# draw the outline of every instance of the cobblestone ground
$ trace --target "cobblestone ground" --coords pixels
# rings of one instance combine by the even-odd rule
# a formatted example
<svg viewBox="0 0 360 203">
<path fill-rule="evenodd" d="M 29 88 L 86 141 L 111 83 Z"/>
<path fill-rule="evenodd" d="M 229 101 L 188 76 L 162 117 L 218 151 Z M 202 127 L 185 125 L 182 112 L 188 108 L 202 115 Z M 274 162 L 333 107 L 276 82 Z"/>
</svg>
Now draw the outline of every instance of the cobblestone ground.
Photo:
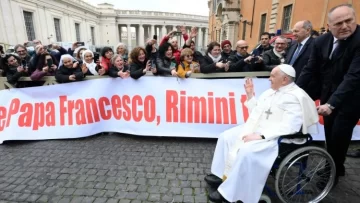
<svg viewBox="0 0 360 203">
<path fill-rule="evenodd" d="M 170 138 L 131 136 L 123 135 L 100 135 L 82 139 L 68 140 L 6 142 L 0 146 L 0 202 L 94 202 L 98 203 L 107 202 L 133 203 L 142 202 L 208 202 L 206 183 L 202 180 L 209 171 L 216 140 L 212 139 Z M 357 202 L 360 195 L 360 159 L 347 159 L 347 176 L 340 180 L 338 187 L 333 190 L 325 202 Z"/>
</svg>

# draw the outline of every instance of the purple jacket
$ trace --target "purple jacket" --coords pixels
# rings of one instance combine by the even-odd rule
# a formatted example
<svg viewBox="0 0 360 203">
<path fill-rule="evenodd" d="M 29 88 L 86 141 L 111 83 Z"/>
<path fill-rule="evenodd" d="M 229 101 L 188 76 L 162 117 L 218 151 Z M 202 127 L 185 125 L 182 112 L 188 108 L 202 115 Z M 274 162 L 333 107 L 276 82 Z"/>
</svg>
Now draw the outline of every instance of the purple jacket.
<svg viewBox="0 0 360 203">
<path fill-rule="evenodd" d="M 42 77 L 47 76 L 53 76 L 55 75 L 55 71 L 51 72 L 44 72 L 40 70 L 36 69 L 31 75 L 31 77 L 30 75 L 31 80 L 36 81 L 41 79 Z"/>
</svg>

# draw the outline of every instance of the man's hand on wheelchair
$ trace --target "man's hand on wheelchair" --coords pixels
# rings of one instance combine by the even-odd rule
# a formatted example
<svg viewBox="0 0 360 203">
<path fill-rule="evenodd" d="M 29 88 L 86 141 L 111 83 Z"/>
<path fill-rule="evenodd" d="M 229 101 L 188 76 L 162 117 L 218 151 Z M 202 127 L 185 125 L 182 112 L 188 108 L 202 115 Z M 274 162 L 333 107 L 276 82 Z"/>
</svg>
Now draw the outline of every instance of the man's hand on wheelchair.
<svg viewBox="0 0 360 203">
<path fill-rule="evenodd" d="M 242 137 L 244 138 L 242 138 L 244 142 L 244 143 L 256 140 L 261 140 L 262 138 L 260 134 L 254 133 L 249 134 Z"/>
<path fill-rule="evenodd" d="M 330 115 L 332 112 L 332 111 L 329 106 L 325 104 L 326 105 L 323 105 L 317 106 L 317 110 L 319 115 L 326 116 Z"/>
</svg>

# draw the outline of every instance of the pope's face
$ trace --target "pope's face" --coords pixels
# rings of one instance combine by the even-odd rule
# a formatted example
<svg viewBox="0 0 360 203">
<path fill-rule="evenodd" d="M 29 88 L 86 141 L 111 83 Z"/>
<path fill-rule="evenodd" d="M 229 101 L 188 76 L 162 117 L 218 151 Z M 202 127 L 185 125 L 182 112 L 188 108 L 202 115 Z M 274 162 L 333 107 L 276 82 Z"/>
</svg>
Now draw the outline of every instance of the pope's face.
<svg viewBox="0 0 360 203">
<path fill-rule="evenodd" d="M 278 67 L 276 67 L 271 71 L 269 79 L 271 83 L 271 87 L 273 90 L 277 90 L 281 87 L 286 85 L 286 77 L 282 73 Z"/>
</svg>

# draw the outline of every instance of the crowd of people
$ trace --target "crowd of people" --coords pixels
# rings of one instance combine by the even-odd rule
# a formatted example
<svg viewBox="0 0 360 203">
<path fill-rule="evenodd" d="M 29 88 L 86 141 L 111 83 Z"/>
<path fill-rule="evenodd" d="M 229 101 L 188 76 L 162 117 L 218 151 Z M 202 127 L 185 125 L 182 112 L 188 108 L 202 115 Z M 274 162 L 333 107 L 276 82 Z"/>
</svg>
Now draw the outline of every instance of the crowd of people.
<svg viewBox="0 0 360 203">
<path fill-rule="evenodd" d="M 307 20 L 296 22 L 293 26 L 294 41 L 288 44 L 288 39 L 282 36 L 277 36 L 273 47 L 270 42 L 272 35 L 266 32 L 261 34 L 261 45 L 254 50 L 250 52 L 248 43 L 244 40 L 239 40 L 234 47 L 229 40 L 209 43 L 204 54 L 195 49 L 196 27 L 192 28 L 189 34 L 184 27 L 180 25 L 179 29 L 185 42 L 184 47 L 179 46 L 177 39 L 174 35 L 178 31 L 172 31 L 162 38 L 159 44 L 155 38 L 148 40 L 145 47 L 136 47 L 129 52 L 125 43 L 119 43 L 114 50 L 110 47 L 103 47 L 100 53 L 95 53 L 85 47 L 75 43 L 67 50 L 55 43 L 50 47 L 42 45 L 41 41 L 35 40 L 31 43 L 34 47 L 34 53 L 29 53 L 27 47 L 28 43 L 15 45 L 15 54 L 2 54 L 0 68 L 0 75 L 7 77 L 8 82 L 19 87 L 27 86 L 17 81 L 22 77 L 29 77 L 34 81 L 38 81 L 45 76 L 54 76 L 58 82 L 63 83 L 82 80 L 88 75 L 118 77 L 124 79 L 129 78 L 138 79 L 150 72 L 154 75 L 187 78 L 193 73 L 249 72 L 256 71 L 266 71 L 271 72 L 270 81 L 274 90 L 281 92 L 288 88 L 293 88 L 294 84 L 303 89 L 314 100 L 321 99 L 321 104 L 316 110 L 318 114 L 324 116 L 327 150 L 334 160 L 336 167 L 336 180 L 345 174 L 344 161 L 354 128 L 360 117 L 360 66 L 360 28 L 356 21 L 355 12 L 351 5 L 346 4 L 331 8 L 328 17 L 329 32 L 321 32 L 320 37 L 313 29 L 312 23 Z M 232 174 L 239 174 L 238 172 L 228 171 L 227 178 L 223 177 L 225 169 L 218 166 L 225 166 L 226 154 L 217 159 L 213 162 L 212 173 L 205 180 L 216 189 L 215 193 L 210 194 L 210 200 L 221 202 L 224 198 L 231 201 L 249 199 L 249 195 L 254 195 L 252 191 L 238 193 L 233 187 L 241 187 L 229 184 L 229 179 L 233 180 Z M 245 135 L 246 142 L 264 139 L 269 139 L 266 133 L 253 132 L 249 135 Z M 230 140 L 226 137 L 219 139 L 218 146 L 223 145 Z M 287 123 L 292 124 L 282 118 L 278 119 L 279 124 Z M 300 130 L 302 122 L 298 122 L 295 130 Z M 247 90 L 248 102 L 253 93 Z M 240 182 L 245 187 L 249 186 L 250 182 Z M 252 153 L 251 149 L 247 149 L 246 153 Z M 247 159 L 247 164 L 255 164 Z M 288 112 L 293 116 L 294 112 Z M 236 163 L 241 165 L 242 161 Z"/>
<path fill-rule="evenodd" d="M 225 40 L 220 43 L 216 42 L 212 42 L 208 45 L 204 55 L 199 51 L 195 50 L 195 39 L 197 35 L 197 27 L 192 28 L 189 34 L 183 25 L 178 27 L 185 42 L 182 48 L 179 45 L 177 39 L 174 35 L 178 31 L 172 31 L 162 38 L 159 44 L 156 37 L 148 40 L 145 47 L 136 47 L 132 50 L 128 50 L 126 44 L 120 43 L 116 46 L 114 50 L 110 47 L 103 47 L 99 54 L 88 49 L 80 43 L 76 42 L 67 50 L 57 44 L 47 45 L 43 45 L 40 40 L 36 40 L 22 44 L 19 44 L 14 47 L 14 53 L 6 54 L 2 54 L 0 65 L 0 76 L 7 77 L 8 83 L 21 87 L 39 85 L 42 83 L 30 83 L 18 82 L 19 78 L 24 77 L 29 77 L 34 81 L 38 81 L 45 76 L 54 76 L 59 83 L 63 83 L 81 80 L 88 75 L 119 77 L 124 79 L 130 77 L 138 79 L 150 71 L 153 75 L 166 76 L 171 76 L 183 78 L 188 78 L 193 73 L 236 72 L 263 71 L 270 71 L 277 65 L 285 63 L 290 63 L 291 58 L 287 51 L 289 48 L 286 37 L 278 36 L 275 43 L 275 47 L 272 47 L 269 42 L 273 36 L 266 32 L 261 35 L 261 45 L 250 54 L 248 43 L 244 40 L 238 41 L 234 51 L 230 40 Z M 310 36 L 313 30 L 310 21 L 299 22 L 298 32 L 294 33 L 297 41 L 301 41 Z M 286 54 L 290 57 L 285 58 Z"/>
</svg>

